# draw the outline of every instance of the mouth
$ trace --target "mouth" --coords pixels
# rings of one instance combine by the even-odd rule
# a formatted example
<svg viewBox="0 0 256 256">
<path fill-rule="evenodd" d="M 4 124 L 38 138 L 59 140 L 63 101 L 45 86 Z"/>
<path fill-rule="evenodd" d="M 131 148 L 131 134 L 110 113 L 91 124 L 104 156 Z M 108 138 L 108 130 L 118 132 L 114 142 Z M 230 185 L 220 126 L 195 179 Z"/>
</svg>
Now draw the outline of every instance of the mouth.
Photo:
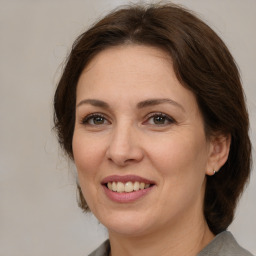
<svg viewBox="0 0 256 256">
<path fill-rule="evenodd" d="M 121 193 L 130 193 L 132 192 L 146 189 L 154 185 L 152 184 L 143 182 L 135 181 L 136 182 L 129 181 L 125 183 L 118 181 L 112 181 L 114 182 L 109 182 L 104 184 L 108 189 L 114 192 Z"/>
<path fill-rule="evenodd" d="M 111 199 L 113 199 L 119 201 L 131 201 L 137 199 L 146 194 L 152 189 L 152 187 L 156 185 L 155 182 L 149 180 L 135 175 L 128 175 L 124 176 L 114 175 L 113 176 L 109 176 L 104 179 L 103 179 L 102 183 L 101 183 L 107 193 L 107 195 L 111 197 Z"/>
</svg>

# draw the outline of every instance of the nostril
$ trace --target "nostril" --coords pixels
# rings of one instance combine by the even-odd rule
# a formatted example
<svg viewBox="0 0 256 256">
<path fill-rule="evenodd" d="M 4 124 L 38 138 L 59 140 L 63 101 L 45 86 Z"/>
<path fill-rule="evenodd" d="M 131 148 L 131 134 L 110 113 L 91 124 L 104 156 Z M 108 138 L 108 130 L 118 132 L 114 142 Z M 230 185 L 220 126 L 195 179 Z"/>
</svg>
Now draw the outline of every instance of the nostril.
<svg viewBox="0 0 256 256">
<path fill-rule="evenodd" d="M 133 139 L 123 134 L 126 134 L 125 129 L 121 129 L 123 130 L 110 142 L 109 146 L 106 151 L 106 158 L 113 163 L 119 166 L 125 166 L 128 164 L 135 163 L 141 161 L 143 158 L 143 151 L 139 144 L 138 145 L 138 140 Z"/>
</svg>

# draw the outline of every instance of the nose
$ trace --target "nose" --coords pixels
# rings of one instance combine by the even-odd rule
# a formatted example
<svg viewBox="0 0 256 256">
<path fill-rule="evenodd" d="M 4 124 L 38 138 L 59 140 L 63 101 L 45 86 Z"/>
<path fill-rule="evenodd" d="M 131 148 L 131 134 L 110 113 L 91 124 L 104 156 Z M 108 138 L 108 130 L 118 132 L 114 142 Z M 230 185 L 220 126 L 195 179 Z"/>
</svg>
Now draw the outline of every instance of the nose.
<svg viewBox="0 0 256 256">
<path fill-rule="evenodd" d="M 126 124 L 127 125 L 120 125 L 113 129 L 113 131 L 112 135 L 110 139 L 109 145 L 106 152 L 106 156 L 108 160 L 114 163 L 119 166 L 124 166 L 128 165 L 132 163 L 136 163 L 140 162 L 143 158 L 144 154 L 142 148 L 140 144 L 140 136 L 137 131 L 135 127 L 130 126 Z"/>
</svg>

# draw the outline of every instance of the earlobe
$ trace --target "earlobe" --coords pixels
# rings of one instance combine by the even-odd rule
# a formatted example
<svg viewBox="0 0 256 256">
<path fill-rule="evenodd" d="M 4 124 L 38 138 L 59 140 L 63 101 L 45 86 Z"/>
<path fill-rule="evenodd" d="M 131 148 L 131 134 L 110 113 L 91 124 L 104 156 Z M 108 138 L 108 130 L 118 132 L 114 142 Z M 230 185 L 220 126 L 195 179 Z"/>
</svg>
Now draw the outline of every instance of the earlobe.
<svg viewBox="0 0 256 256">
<path fill-rule="evenodd" d="M 218 172 L 221 167 L 226 163 L 229 154 L 231 142 L 231 136 L 230 134 L 226 135 L 220 134 L 222 135 L 216 135 L 211 138 L 210 142 L 210 146 L 209 155 L 206 173 L 207 175 L 211 176 Z"/>
</svg>

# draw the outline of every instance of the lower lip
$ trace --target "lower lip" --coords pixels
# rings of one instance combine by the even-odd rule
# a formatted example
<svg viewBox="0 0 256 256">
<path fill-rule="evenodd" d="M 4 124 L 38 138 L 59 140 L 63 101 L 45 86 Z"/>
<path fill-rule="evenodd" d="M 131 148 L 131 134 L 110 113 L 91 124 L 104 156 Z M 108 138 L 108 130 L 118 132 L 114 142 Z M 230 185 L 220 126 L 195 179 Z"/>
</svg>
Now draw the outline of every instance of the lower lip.
<svg viewBox="0 0 256 256">
<path fill-rule="evenodd" d="M 120 193 L 116 192 L 114 192 L 106 187 L 107 186 L 103 185 L 103 188 L 105 192 L 109 199 L 110 199 L 113 201 L 120 203 L 124 203 L 133 202 L 137 200 L 138 200 L 146 195 L 152 190 L 154 186 L 149 187 L 149 188 L 136 191 L 127 193 L 125 192 Z"/>
</svg>

